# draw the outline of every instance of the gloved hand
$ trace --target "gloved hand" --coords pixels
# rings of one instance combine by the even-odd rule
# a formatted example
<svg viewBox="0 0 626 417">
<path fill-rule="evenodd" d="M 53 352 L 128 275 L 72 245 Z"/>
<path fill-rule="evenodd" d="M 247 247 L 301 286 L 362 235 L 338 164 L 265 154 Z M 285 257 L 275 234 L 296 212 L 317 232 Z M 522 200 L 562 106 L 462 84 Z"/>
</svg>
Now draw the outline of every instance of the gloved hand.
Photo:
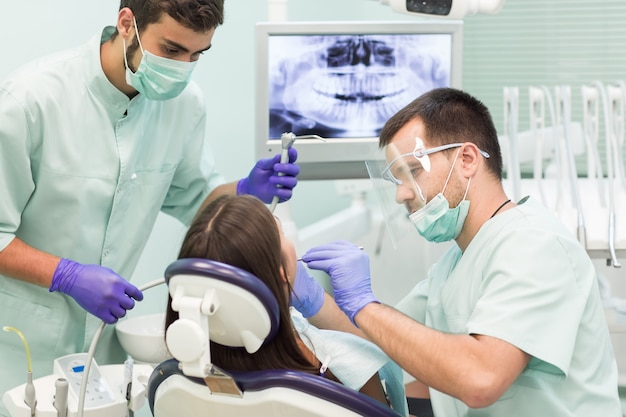
<svg viewBox="0 0 626 417">
<path fill-rule="evenodd" d="M 372 293 L 370 277 L 369 258 L 367 254 L 356 246 L 347 241 L 338 241 L 315 247 L 305 253 L 302 258 L 309 268 L 323 270 L 330 276 L 331 282 L 336 303 L 355 325 L 354 317 L 366 305 L 373 302 L 379 302 Z"/>
<path fill-rule="evenodd" d="M 108 324 L 113 324 L 120 318 L 125 316 L 126 312 L 134 307 L 135 303 L 133 299 L 140 301 L 144 298 L 141 291 L 110 269 L 97 265 L 85 265 L 63 258 L 59 263 L 54 273 L 49 291 L 53 292 L 58 291 L 71 296 L 83 309 L 96 316 Z"/>
<path fill-rule="evenodd" d="M 319 283 L 314 277 L 310 276 L 303 262 L 298 262 L 296 276 L 290 296 L 290 304 L 306 318 L 313 316 L 320 310 L 324 302 L 325 291 Z"/>
<path fill-rule="evenodd" d="M 291 198 L 292 194 L 292 190 L 297 184 L 297 176 L 301 169 L 294 163 L 297 158 L 297 151 L 294 147 L 288 149 L 289 163 L 280 163 L 281 155 L 278 154 L 272 158 L 262 159 L 257 162 L 247 177 L 240 180 L 237 184 L 237 195 L 246 194 L 254 195 L 267 204 L 271 203 L 274 196 L 278 196 L 279 202 L 283 202 Z"/>
</svg>

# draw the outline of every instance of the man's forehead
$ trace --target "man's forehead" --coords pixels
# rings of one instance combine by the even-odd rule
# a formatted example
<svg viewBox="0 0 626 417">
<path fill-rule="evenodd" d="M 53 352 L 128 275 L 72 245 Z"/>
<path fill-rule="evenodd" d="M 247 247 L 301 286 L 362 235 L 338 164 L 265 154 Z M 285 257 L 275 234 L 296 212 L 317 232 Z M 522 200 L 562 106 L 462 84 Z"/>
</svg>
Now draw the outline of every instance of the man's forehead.
<svg viewBox="0 0 626 417">
<path fill-rule="evenodd" d="M 425 139 L 426 133 L 424 125 L 422 121 L 418 119 L 413 119 L 407 123 L 395 134 L 390 142 L 392 144 L 398 149 L 404 149 L 404 153 L 412 152 L 416 145 L 416 138 L 419 138 L 424 146 L 428 146 Z"/>
<path fill-rule="evenodd" d="M 157 22 L 150 24 L 146 27 L 145 32 L 157 37 L 161 41 L 172 43 L 194 52 L 198 50 L 204 50 L 210 47 L 213 36 L 215 32 L 215 28 L 206 31 L 201 33 L 182 25 L 164 11 Z"/>
</svg>

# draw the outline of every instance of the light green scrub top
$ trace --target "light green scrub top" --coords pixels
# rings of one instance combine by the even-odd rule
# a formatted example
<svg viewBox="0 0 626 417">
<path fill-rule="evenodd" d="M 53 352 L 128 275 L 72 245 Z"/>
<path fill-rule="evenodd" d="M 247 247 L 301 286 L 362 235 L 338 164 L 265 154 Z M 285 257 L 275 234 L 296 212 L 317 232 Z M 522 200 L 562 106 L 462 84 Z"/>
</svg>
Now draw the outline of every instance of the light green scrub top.
<svg viewBox="0 0 626 417">
<path fill-rule="evenodd" d="M 291 307 L 290 312 L 293 326 L 309 349 L 313 352 L 319 361 L 326 364 L 328 368 L 342 384 L 354 390 L 360 390 L 377 372 L 380 378 L 393 410 L 401 417 L 407 417 L 409 413 L 404 384 L 404 376 L 401 368 L 394 362 L 376 345 L 351 333 L 317 328 L 309 323 L 295 308 Z"/>
<path fill-rule="evenodd" d="M 431 388 L 431 400 L 435 415 L 439 417 L 469 416 L 564 417 L 622 416 L 617 389 L 617 368 L 597 284 L 596 271 L 586 252 L 571 233 L 550 213 L 534 200 L 530 200 L 498 215 L 483 225 L 464 253 L 455 245 L 432 267 L 426 280 L 420 282 L 396 307 L 416 320 L 440 331 L 456 334 L 482 334 L 502 339 L 528 353 L 532 357 L 527 367 L 503 396 L 491 406 L 480 409 L 471 409 L 458 400 Z"/>
<path fill-rule="evenodd" d="M 113 28 L 107 28 L 83 46 L 39 61 L 21 69 L 0 85 L 0 251 L 16 237 L 38 249 L 83 263 L 100 264 L 111 268 L 127 279 L 131 276 L 160 211 L 169 214 L 188 225 L 204 199 L 224 179 L 213 170 L 213 162 L 205 145 L 205 102 L 198 85 L 191 83 L 179 97 L 166 101 L 151 101 L 139 94 L 131 100 L 108 81 L 100 64 L 100 44 L 111 37 Z M 53 358 L 86 350 L 100 321 L 83 310 L 68 296 L 6 277 L 0 276 L 0 326 L 9 325 L 21 329 L 31 346 L 34 378 L 51 374 Z M 0 392 L 25 382 L 26 359 L 21 340 L 14 333 L 0 332 Z M 122 351 L 109 344 L 104 335 L 96 356 L 99 363 L 123 359 Z M 113 327 L 106 326 L 110 337 Z"/>
</svg>

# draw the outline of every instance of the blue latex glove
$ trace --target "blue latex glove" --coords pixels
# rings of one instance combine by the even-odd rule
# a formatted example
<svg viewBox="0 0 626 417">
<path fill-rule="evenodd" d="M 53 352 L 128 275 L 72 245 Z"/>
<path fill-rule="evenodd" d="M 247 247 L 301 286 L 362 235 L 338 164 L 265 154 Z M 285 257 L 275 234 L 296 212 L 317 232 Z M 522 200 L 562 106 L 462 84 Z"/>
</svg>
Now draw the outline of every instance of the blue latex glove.
<svg viewBox="0 0 626 417">
<path fill-rule="evenodd" d="M 280 163 L 281 155 L 278 154 L 272 158 L 262 159 L 257 162 L 247 177 L 240 180 L 237 184 L 237 195 L 246 194 L 254 195 L 267 204 L 271 203 L 274 196 L 279 197 L 279 202 L 283 202 L 291 198 L 293 189 L 297 184 L 297 176 L 300 171 L 300 167 L 294 164 L 297 158 L 297 151 L 294 147 L 288 149 L 289 163 Z"/>
<path fill-rule="evenodd" d="M 325 291 L 319 283 L 314 277 L 310 276 L 303 262 L 298 262 L 296 276 L 290 296 L 290 304 L 295 308 L 306 318 L 313 316 L 320 310 L 324 302 Z"/>
<path fill-rule="evenodd" d="M 58 291 L 70 296 L 84 309 L 108 324 L 112 324 L 126 315 L 126 311 L 132 309 L 135 304 L 135 300 L 140 301 L 144 298 L 141 291 L 110 269 L 97 265 L 85 265 L 63 258 L 59 263 L 54 273 L 49 291 L 53 292 Z"/>
<path fill-rule="evenodd" d="M 328 244 L 315 247 L 306 252 L 302 258 L 309 268 L 325 271 L 330 277 L 336 303 L 355 325 L 354 317 L 366 305 L 373 302 L 379 302 L 374 296 L 371 289 L 369 262 L 368 255 L 350 242 L 342 241 L 337 241 Z"/>
</svg>

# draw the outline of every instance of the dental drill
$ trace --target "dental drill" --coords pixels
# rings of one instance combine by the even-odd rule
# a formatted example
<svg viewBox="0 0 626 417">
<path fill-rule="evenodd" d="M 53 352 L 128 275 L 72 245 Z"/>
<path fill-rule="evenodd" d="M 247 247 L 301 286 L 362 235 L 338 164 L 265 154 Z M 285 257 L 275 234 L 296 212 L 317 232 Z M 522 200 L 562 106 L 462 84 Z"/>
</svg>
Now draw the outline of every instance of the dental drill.
<svg viewBox="0 0 626 417">
<path fill-rule="evenodd" d="M 291 132 L 286 132 L 281 135 L 281 146 L 282 148 L 280 162 L 283 163 L 287 163 L 289 159 L 288 151 L 292 146 L 296 139 L 296 135 Z M 270 207 L 270 211 L 273 213 L 277 205 L 279 200 L 279 196 L 274 196 L 271 203 Z M 280 176 L 285 175 L 282 173 L 277 174 Z"/>
<path fill-rule="evenodd" d="M 315 134 L 298 136 L 291 132 L 286 132 L 281 135 L 281 145 L 282 149 L 280 163 L 287 163 L 289 158 L 288 151 L 292 146 L 296 139 L 315 139 L 323 141 L 321 142 L 326 142 L 326 139 L 320 136 Z M 273 213 L 279 200 L 278 196 L 274 196 L 270 206 L 270 211 Z M 283 176 L 283 173 L 279 173 L 278 176 Z"/>
</svg>

